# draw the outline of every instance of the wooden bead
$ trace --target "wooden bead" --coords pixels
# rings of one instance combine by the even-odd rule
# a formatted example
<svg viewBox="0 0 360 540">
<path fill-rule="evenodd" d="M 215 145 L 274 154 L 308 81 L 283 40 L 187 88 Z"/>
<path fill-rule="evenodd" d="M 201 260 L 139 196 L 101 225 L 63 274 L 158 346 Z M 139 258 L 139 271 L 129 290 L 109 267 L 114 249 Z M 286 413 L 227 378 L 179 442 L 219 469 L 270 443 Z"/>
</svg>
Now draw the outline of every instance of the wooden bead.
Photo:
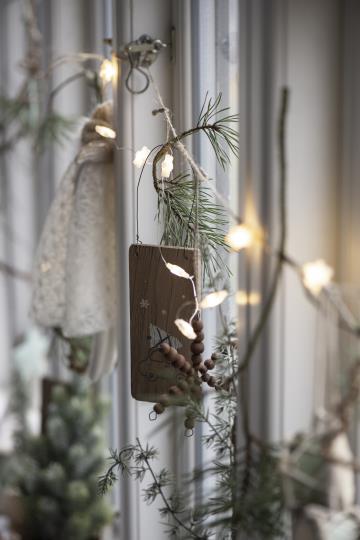
<svg viewBox="0 0 360 540">
<path fill-rule="evenodd" d="M 202 361 L 202 356 L 198 354 L 199 355 L 192 355 L 192 363 L 194 367 L 198 366 Z"/>
<path fill-rule="evenodd" d="M 214 369 L 215 365 L 215 362 L 211 359 L 207 359 L 204 363 L 207 369 L 210 370 Z"/>
<path fill-rule="evenodd" d="M 211 377 L 208 373 L 204 373 L 206 374 L 203 374 L 201 378 L 202 378 L 203 382 L 208 383 L 211 378 Z"/>
<path fill-rule="evenodd" d="M 160 347 L 162 351 L 165 355 L 169 354 L 171 348 L 169 344 L 165 342 L 163 342 L 160 346 Z"/>
<path fill-rule="evenodd" d="M 166 407 L 170 405 L 170 399 L 168 395 L 166 394 L 162 394 L 159 399 L 159 403 Z"/>
<path fill-rule="evenodd" d="M 184 423 L 185 428 L 190 430 L 194 428 L 195 424 L 195 419 L 192 417 L 186 417 Z"/>
<path fill-rule="evenodd" d="M 192 353 L 197 355 L 202 353 L 204 350 L 204 344 L 202 343 L 194 343 L 194 341 L 191 345 L 191 349 Z"/>
<path fill-rule="evenodd" d="M 215 378 L 211 376 L 210 375 L 210 379 L 207 382 L 207 383 L 210 387 L 214 387 L 216 383 L 215 380 Z"/>
<path fill-rule="evenodd" d="M 192 367 L 190 363 L 186 361 L 184 365 L 181 369 L 184 373 L 189 374 L 191 373 L 192 369 Z"/>
<path fill-rule="evenodd" d="M 178 354 L 177 350 L 173 347 L 170 347 L 168 354 L 167 354 L 171 362 L 174 362 Z"/>
<path fill-rule="evenodd" d="M 158 414 L 162 414 L 164 412 L 165 408 L 163 404 L 161 403 L 156 403 L 153 408 L 154 411 Z"/>
<path fill-rule="evenodd" d="M 177 382 L 178 386 L 182 391 L 187 393 L 189 391 L 189 387 L 188 383 L 184 380 L 181 380 Z"/>
<path fill-rule="evenodd" d="M 198 333 L 202 331 L 203 329 L 203 324 L 201 320 L 194 320 L 192 323 L 193 328 L 196 333 Z"/>
<path fill-rule="evenodd" d="M 176 358 L 175 358 L 173 363 L 175 367 L 181 369 L 185 366 L 186 362 L 185 356 L 178 354 Z"/>
<path fill-rule="evenodd" d="M 194 398 L 196 399 L 200 399 L 202 395 L 201 387 L 197 385 L 194 385 L 191 389 L 191 393 Z"/>
<path fill-rule="evenodd" d="M 181 395 L 182 393 L 182 392 L 178 386 L 174 385 L 169 388 L 169 393 L 172 395 Z"/>
<path fill-rule="evenodd" d="M 198 368 L 198 370 L 201 374 L 205 374 L 207 371 L 207 367 L 202 363 L 198 366 L 197 370 Z"/>
<path fill-rule="evenodd" d="M 195 343 L 202 342 L 204 339 L 204 333 L 202 332 L 200 332 L 194 340 Z"/>
</svg>

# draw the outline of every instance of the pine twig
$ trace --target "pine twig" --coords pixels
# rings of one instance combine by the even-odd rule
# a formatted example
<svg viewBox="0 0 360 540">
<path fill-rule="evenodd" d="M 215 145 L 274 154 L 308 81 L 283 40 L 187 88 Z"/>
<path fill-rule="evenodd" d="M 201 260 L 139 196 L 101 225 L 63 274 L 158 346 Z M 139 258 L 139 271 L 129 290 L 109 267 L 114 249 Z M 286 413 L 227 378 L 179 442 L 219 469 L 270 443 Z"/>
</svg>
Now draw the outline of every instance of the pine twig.
<svg viewBox="0 0 360 540">
<path fill-rule="evenodd" d="M 137 437 L 137 443 L 143 455 L 143 458 L 146 465 L 148 471 L 152 477 L 155 485 L 156 485 L 159 494 L 168 511 L 172 516 L 175 521 L 178 525 L 180 527 L 184 530 L 191 535 L 192 538 L 199 540 L 203 540 L 203 537 L 198 535 L 192 528 L 187 526 L 176 514 L 169 503 L 167 498 L 151 466 L 150 462 L 145 453 L 143 449 L 139 439 Z"/>
</svg>

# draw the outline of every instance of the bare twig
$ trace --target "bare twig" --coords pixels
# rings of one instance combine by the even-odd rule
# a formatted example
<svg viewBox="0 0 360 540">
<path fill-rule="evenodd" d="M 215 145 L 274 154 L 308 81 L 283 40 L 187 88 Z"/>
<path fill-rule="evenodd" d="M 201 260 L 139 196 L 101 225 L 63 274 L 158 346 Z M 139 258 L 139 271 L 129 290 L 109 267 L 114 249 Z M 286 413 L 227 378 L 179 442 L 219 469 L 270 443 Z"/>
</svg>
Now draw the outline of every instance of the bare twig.
<svg viewBox="0 0 360 540">
<path fill-rule="evenodd" d="M 272 281 L 269 293 L 267 300 L 262 309 L 259 320 L 250 339 L 242 361 L 239 366 L 239 372 L 244 371 L 248 366 L 267 322 L 272 309 L 280 279 L 284 262 L 284 256 L 287 232 L 286 201 L 286 158 L 285 147 L 286 131 L 285 133 L 288 101 L 288 89 L 284 88 L 282 94 L 282 101 L 278 133 L 279 155 L 280 181 L 280 239 L 276 264 Z"/>
<path fill-rule="evenodd" d="M 2 261 L 0 261 L 0 272 L 1 272 L 9 276 L 26 282 L 31 283 L 32 279 L 30 273 L 20 270 Z"/>
</svg>

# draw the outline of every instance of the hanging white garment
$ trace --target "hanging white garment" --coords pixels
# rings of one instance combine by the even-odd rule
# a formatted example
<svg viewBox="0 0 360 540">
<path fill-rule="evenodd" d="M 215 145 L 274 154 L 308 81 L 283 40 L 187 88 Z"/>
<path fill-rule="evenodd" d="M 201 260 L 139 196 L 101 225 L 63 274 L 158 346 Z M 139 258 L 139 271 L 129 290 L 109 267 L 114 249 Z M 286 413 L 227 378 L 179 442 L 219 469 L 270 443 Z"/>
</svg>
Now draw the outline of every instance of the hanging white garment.
<svg viewBox="0 0 360 540">
<path fill-rule="evenodd" d="M 97 124 L 112 128 L 112 102 L 107 102 L 97 107 L 89 120 L 83 128 L 79 153 L 66 172 L 50 210 L 42 234 L 35 262 L 32 316 L 40 324 L 47 327 L 59 327 L 66 337 L 74 337 L 94 335 L 94 349 L 105 354 L 106 358 L 92 356 L 92 374 L 98 377 L 114 365 L 114 355 L 115 341 L 113 337 L 117 311 L 115 221 L 115 184 L 113 168 L 113 140 L 103 138 L 94 131 Z"/>
</svg>

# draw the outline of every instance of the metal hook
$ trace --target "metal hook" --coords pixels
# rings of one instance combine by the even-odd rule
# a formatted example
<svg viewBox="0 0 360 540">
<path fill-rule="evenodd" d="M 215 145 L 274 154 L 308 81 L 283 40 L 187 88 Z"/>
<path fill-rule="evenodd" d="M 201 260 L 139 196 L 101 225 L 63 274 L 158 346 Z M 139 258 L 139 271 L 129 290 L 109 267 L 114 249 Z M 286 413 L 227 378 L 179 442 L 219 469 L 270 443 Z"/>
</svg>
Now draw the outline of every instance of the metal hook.
<svg viewBox="0 0 360 540">
<path fill-rule="evenodd" d="M 145 92 L 148 88 L 150 83 L 150 80 L 148 74 L 138 67 L 134 67 L 132 64 L 127 75 L 125 82 L 125 85 L 129 92 L 133 94 L 141 94 Z M 139 72 L 144 78 L 145 76 L 145 85 L 142 89 L 137 90 L 131 87 L 130 82 L 131 76 L 132 74 L 135 70 Z"/>
<path fill-rule="evenodd" d="M 143 93 L 148 89 L 150 82 L 149 75 L 141 68 L 148 68 L 156 59 L 161 49 L 168 46 L 159 39 L 155 40 L 148 35 L 144 34 L 134 41 L 127 44 L 120 50 L 119 57 L 123 60 L 128 60 L 130 64 L 130 68 L 125 83 L 126 88 L 133 94 L 139 94 Z M 131 76 L 136 69 L 145 79 L 145 86 L 139 90 L 135 90 L 130 84 Z"/>
<path fill-rule="evenodd" d="M 150 421 L 154 421 L 156 420 L 158 415 L 157 415 L 156 411 L 153 410 L 149 412 L 149 419 Z"/>
</svg>

